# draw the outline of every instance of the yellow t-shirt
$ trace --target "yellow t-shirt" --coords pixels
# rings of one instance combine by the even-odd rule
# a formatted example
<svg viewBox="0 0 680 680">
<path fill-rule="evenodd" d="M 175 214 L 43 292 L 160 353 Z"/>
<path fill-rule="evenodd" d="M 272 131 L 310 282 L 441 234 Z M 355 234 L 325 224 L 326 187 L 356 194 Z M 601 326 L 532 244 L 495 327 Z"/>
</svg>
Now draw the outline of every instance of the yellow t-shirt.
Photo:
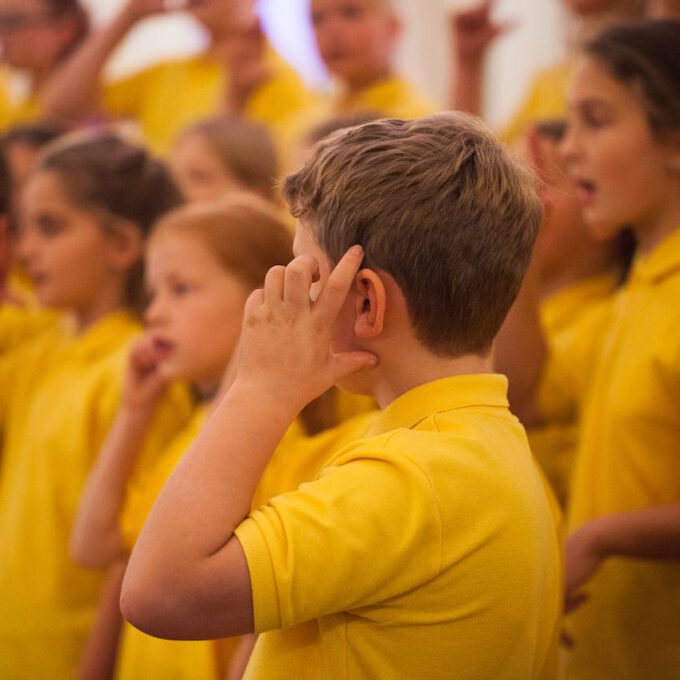
<svg viewBox="0 0 680 680">
<path fill-rule="evenodd" d="M 495 375 L 453 377 L 424 384 L 401 396 L 373 419 L 363 438 L 336 451 L 314 480 L 259 507 L 235 530 L 248 562 L 252 584 L 255 630 L 260 635 L 245 676 L 270 680 L 316 678 L 463 678 L 485 679 L 553 677 L 560 594 L 559 544 L 544 488 L 529 451 L 522 427 L 508 411 L 505 378 Z"/>
<path fill-rule="evenodd" d="M 543 469 L 562 506 L 566 506 L 568 490 L 578 437 L 578 400 L 576 395 L 562 384 L 554 381 L 555 373 L 548 365 L 539 391 L 539 408 L 543 422 L 541 426 L 529 429 L 527 433 L 532 451 Z M 582 334 L 587 333 L 586 340 L 591 339 L 595 352 L 600 333 L 606 331 L 606 315 L 598 314 L 597 318 L 603 326 L 600 330 L 594 328 L 590 310 L 600 306 L 613 295 L 618 279 L 614 274 L 604 274 L 599 276 L 591 277 L 561 290 L 543 300 L 541 304 L 541 323 L 549 350 L 548 364 L 553 353 L 568 354 L 573 343 L 583 343 Z"/>
<path fill-rule="evenodd" d="M 648 255 L 636 260 L 628 282 L 615 297 L 609 331 L 598 339 L 601 349 L 595 366 L 589 376 L 590 385 L 583 412 L 581 439 L 574 473 L 569 521 L 572 530 L 596 516 L 680 501 L 680 306 L 680 229 L 667 238 Z M 588 601 L 567 620 L 575 645 L 569 659 L 568 678 L 579 680 L 609 678 L 653 678 L 659 680 L 677 678 L 680 661 L 680 563 L 610 557 L 587 585 Z"/>
<path fill-rule="evenodd" d="M 13 679 L 72 678 L 96 607 L 102 575 L 76 567 L 68 557 L 69 534 L 85 480 L 116 412 L 129 345 L 140 326 L 126 313 L 115 313 L 98 322 L 79 337 L 60 324 L 0 360 L 0 434 L 3 444 L 0 472 L 0 533 L 4 547 L 0 552 L 0 677 Z M 183 421 L 186 402 L 170 402 L 160 412 L 142 457 L 146 462 Z"/>
<path fill-rule="evenodd" d="M 566 115 L 566 93 L 572 69 L 572 61 L 565 61 L 543 71 L 538 74 L 531 84 L 527 95 L 519 109 L 501 133 L 500 137 L 510 144 L 517 142 L 531 124 L 539 120 L 550 119 L 563 119 Z"/>
<path fill-rule="evenodd" d="M 20 75 L 12 72 L 6 68 L 1 68 L 0 73 L 0 132 L 16 124 L 36 120 L 40 115 L 40 108 L 38 98 L 31 92 L 30 82 Z"/>
<path fill-rule="evenodd" d="M 107 85 L 104 89 L 104 108 L 112 116 L 137 120 L 148 143 L 156 152 L 167 152 L 178 133 L 188 125 L 202 118 L 218 115 L 222 110 L 228 76 L 224 64 L 205 55 L 199 55 L 181 60 L 164 62 L 144 70 L 126 79 Z M 273 76 L 250 95 L 245 111 L 246 117 L 267 127 L 277 142 L 285 132 L 291 116 L 309 107 L 314 100 L 294 70 L 281 59 L 273 50 L 269 49 L 267 59 Z"/>
</svg>

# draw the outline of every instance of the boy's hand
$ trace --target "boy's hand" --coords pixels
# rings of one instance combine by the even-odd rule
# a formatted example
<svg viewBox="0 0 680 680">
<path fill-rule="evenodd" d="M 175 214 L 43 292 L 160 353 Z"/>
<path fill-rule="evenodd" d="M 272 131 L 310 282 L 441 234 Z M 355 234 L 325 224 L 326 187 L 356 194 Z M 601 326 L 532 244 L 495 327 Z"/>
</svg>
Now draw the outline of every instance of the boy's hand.
<svg viewBox="0 0 680 680">
<path fill-rule="evenodd" d="M 123 405 L 136 411 L 147 411 L 152 412 L 168 386 L 168 380 L 161 370 L 161 358 L 154 346 L 154 340 L 150 335 L 146 334 L 132 346 L 129 358 L 128 367 L 123 388 L 122 399 Z"/>
<path fill-rule="evenodd" d="M 298 257 L 286 267 L 275 267 L 267 274 L 264 289 L 253 292 L 246 304 L 243 331 L 237 367 L 235 384 L 247 384 L 264 398 L 271 396 L 297 414 L 303 407 L 342 379 L 362 369 L 375 366 L 378 358 L 370 352 L 333 352 L 331 347 L 333 332 L 337 319 L 363 260 L 363 248 L 354 245 L 343 257 L 329 276 L 315 302 L 310 301 L 310 288 L 319 275 L 318 262 L 310 256 Z"/>
<path fill-rule="evenodd" d="M 478 62 L 483 60 L 489 48 L 496 39 L 516 26 L 511 22 L 494 22 L 490 16 L 493 9 L 494 0 L 485 0 L 478 6 L 452 13 L 450 20 L 452 38 L 457 60 L 461 62 Z"/>
</svg>

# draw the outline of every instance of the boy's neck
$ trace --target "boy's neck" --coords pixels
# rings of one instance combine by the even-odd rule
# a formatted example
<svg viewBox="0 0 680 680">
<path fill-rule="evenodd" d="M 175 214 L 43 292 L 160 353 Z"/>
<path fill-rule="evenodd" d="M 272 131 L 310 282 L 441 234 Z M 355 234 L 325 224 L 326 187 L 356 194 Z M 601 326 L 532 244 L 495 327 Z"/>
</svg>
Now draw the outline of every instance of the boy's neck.
<svg viewBox="0 0 680 680">
<path fill-rule="evenodd" d="M 375 379 L 371 387 L 372 395 L 382 410 L 403 394 L 419 386 L 439 379 L 461 375 L 493 373 L 492 361 L 490 355 L 483 356 L 469 354 L 454 358 L 440 357 L 422 349 L 420 352 L 407 351 L 391 360 L 382 356 L 380 368 L 374 369 Z"/>
</svg>

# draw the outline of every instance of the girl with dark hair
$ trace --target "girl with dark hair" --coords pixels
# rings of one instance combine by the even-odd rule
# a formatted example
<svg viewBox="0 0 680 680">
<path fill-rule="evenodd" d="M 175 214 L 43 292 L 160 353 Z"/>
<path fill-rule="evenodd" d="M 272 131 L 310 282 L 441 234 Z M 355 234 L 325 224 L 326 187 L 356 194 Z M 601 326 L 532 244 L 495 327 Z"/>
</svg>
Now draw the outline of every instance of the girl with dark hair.
<svg viewBox="0 0 680 680">
<path fill-rule="evenodd" d="M 567 620 L 574 644 L 568 662 L 568 678 L 582 680 L 609 677 L 637 679 L 676 677 L 680 663 L 680 511 L 680 459 L 677 454 L 680 437 L 680 237 L 680 22 L 670 20 L 613 26 L 588 44 L 576 68 L 568 96 L 569 126 L 561 149 L 581 202 L 584 217 L 594 235 L 608 239 L 629 225 L 636 239 L 637 250 L 628 279 L 615 298 L 605 336 L 589 339 L 597 354 L 587 376 L 579 449 L 572 485 L 567 548 L 567 605 L 581 604 Z"/>
</svg>

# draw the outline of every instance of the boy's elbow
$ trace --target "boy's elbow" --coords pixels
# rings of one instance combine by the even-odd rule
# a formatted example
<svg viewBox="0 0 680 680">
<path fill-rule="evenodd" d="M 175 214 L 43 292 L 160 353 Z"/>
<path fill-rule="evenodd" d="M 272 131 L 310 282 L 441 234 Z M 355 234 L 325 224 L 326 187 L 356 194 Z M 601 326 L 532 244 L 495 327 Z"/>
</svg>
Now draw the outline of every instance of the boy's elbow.
<svg viewBox="0 0 680 680">
<path fill-rule="evenodd" d="M 173 619 L 172 612 L 168 611 L 170 603 L 167 594 L 159 592 L 154 579 L 136 573 L 128 568 L 122 585 L 120 599 L 120 609 L 123 616 L 134 627 L 145 633 L 156 637 L 172 639 L 175 635 L 172 624 Z"/>
</svg>

